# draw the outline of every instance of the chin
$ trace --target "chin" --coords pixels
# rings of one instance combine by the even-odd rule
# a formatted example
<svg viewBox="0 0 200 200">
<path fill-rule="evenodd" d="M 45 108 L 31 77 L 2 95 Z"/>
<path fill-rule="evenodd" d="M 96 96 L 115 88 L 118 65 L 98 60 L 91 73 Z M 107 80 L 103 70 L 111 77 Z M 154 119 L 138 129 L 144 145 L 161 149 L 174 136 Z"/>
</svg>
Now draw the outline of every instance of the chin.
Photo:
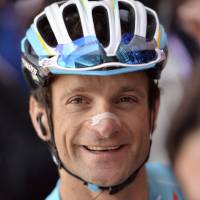
<svg viewBox="0 0 200 200">
<path fill-rule="evenodd" d="M 104 187 L 117 185 L 121 183 L 128 178 L 128 175 L 125 175 L 127 176 L 121 174 L 121 176 L 119 173 L 115 174 L 111 173 L 99 173 L 99 174 L 91 176 L 89 177 L 90 181 L 88 181 L 97 185 L 102 186 Z"/>
</svg>

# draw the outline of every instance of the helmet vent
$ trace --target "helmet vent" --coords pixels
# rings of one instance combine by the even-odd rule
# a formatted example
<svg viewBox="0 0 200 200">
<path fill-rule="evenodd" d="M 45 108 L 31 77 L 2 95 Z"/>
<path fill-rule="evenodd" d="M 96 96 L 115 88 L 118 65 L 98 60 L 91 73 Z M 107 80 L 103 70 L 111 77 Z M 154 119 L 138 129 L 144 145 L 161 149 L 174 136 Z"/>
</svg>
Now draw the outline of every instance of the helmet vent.
<svg viewBox="0 0 200 200">
<path fill-rule="evenodd" d="M 146 35 L 147 41 L 149 41 L 153 40 L 156 29 L 156 21 L 152 14 L 151 15 L 148 11 L 147 16 L 147 31 Z"/>
<path fill-rule="evenodd" d="M 107 47 L 109 45 L 110 41 L 110 31 L 111 31 L 109 27 L 108 14 L 107 9 L 101 6 L 98 6 L 94 8 L 92 12 L 94 24 L 94 26 L 96 34 L 97 37 L 100 42 L 101 43 L 102 43 L 104 47 Z M 102 28 L 103 27 L 105 28 Z"/>
<path fill-rule="evenodd" d="M 63 16 L 65 24 L 66 27 L 69 35 L 72 40 L 78 39 L 82 37 L 83 37 L 83 32 L 81 24 L 81 22 L 78 10 L 75 4 L 73 4 L 66 7 L 63 12 Z"/>
<path fill-rule="evenodd" d="M 52 47 L 56 47 L 57 43 L 58 44 L 55 36 L 46 16 L 44 15 L 38 20 L 37 24 L 38 30 L 40 34 L 47 44 Z"/>
<path fill-rule="evenodd" d="M 120 18 L 121 28 L 121 32 L 122 36 L 125 34 L 129 33 L 130 34 L 133 36 L 135 31 L 135 12 L 133 8 L 127 4 L 122 2 L 119 2 L 119 10 Z"/>
<path fill-rule="evenodd" d="M 28 40 L 25 41 L 26 52 L 27 54 L 33 56 L 33 57 L 38 58 L 37 54 L 36 53 L 32 47 Z"/>
</svg>

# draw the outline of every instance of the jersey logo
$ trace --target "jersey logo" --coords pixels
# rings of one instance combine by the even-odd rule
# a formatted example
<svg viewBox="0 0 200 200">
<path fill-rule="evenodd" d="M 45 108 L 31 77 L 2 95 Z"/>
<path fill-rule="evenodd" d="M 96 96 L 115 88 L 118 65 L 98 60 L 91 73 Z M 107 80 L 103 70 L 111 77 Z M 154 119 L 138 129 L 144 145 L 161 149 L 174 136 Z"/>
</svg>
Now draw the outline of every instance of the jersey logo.
<svg viewBox="0 0 200 200">
<path fill-rule="evenodd" d="M 173 192 L 173 199 L 171 200 L 179 200 L 178 196 L 176 192 Z M 160 194 L 156 199 L 157 200 L 162 200 L 162 198 Z"/>
<path fill-rule="evenodd" d="M 176 192 L 174 192 L 173 195 L 173 200 L 179 200 L 178 196 Z"/>
</svg>

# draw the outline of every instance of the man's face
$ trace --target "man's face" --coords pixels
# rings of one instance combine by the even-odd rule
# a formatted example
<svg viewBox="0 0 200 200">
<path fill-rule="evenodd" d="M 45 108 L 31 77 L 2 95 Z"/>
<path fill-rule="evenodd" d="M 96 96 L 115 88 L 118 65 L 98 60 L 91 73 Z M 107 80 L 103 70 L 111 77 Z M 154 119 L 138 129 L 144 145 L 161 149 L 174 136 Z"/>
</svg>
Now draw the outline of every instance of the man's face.
<svg viewBox="0 0 200 200">
<path fill-rule="evenodd" d="M 56 144 L 60 158 L 69 170 L 75 174 L 88 181 L 97 184 L 105 186 L 110 185 L 114 185 L 125 180 L 131 173 L 139 167 L 146 157 L 149 150 L 150 118 L 150 111 L 148 105 L 148 77 L 143 73 L 138 72 L 130 74 L 105 77 L 89 76 L 80 76 L 74 75 L 60 76 L 56 78 L 52 85 L 53 118 L 55 139 Z M 116 116 L 118 123 L 114 119 L 106 118 L 101 123 L 100 128 L 91 125 L 91 117 L 106 112 L 110 112 Z"/>
</svg>

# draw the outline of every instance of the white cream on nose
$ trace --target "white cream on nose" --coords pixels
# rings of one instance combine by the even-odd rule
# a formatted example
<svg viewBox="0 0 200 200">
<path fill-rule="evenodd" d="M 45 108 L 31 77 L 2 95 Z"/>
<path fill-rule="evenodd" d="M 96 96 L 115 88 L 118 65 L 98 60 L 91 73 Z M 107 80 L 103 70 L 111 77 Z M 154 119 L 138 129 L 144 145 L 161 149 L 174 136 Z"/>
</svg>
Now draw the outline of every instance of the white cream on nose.
<svg viewBox="0 0 200 200">
<path fill-rule="evenodd" d="M 95 126 L 100 124 L 101 122 L 102 121 L 106 119 L 110 119 L 114 120 L 117 124 L 118 126 L 122 126 L 121 125 L 120 121 L 116 115 L 110 112 L 103 112 L 105 113 L 101 113 L 96 115 L 92 117 L 91 118 L 91 126 Z"/>
</svg>

